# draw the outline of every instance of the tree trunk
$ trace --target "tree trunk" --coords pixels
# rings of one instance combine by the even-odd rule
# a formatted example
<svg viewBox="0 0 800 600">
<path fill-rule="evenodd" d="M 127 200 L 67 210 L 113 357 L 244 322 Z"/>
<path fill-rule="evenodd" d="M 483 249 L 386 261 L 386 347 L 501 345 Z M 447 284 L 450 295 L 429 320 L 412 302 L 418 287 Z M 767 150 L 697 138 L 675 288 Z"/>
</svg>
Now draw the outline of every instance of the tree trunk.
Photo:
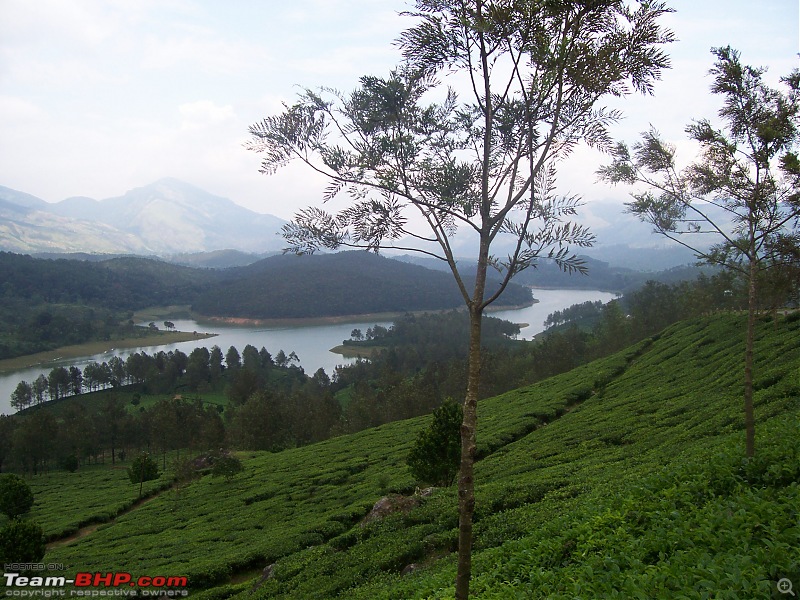
<svg viewBox="0 0 800 600">
<path fill-rule="evenodd" d="M 753 401 L 753 364 L 756 297 L 756 261 L 751 258 L 749 268 L 748 297 L 748 313 L 746 331 L 745 354 L 744 387 L 744 401 L 746 444 L 746 457 L 753 458 L 755 450 L 755 425 Z"/>
<path fill-rule="evenodd" d="M 481 342 L 482 308 L 470 307 L 470 336 L 468 362 L 468 378 L 466 395 L 463 406 L 463 419 L 461 427 L 461 440 L 462 444 L 458 485 L 459 511 L 458 562 L 456 584 L 456 599 L 461 600 L 468 599 L 471 570 L 472 528 L 472 519 L 475 507 L 474 480 L 474 466 L 476 450 L 477 408 L 481 376 Z"/>
</svg>

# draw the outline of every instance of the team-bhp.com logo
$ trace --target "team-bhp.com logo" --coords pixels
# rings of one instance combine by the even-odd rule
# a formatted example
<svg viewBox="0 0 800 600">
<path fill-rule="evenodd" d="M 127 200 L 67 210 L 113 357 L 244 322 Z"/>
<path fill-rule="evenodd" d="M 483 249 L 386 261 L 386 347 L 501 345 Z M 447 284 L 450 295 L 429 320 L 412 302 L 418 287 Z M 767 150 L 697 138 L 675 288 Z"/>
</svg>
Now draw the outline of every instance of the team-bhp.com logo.
<svg viewBox="0 0 800 600">
<path fill-rule="evenodd" d="M 158 597 L 188 597 L 187 577 L 171 576 L 146 576 L 134 577 L 128 572 L 101 573 L 79 572 L 72 578 L 61 576 L 43 576 L 22 574 L 18 572 L 5 572 L 3 576 L 6 589 L 5 597 L 64 597 L 68 596 L 95 597 L 114 596 L 143 597 L 147 596 Z"/>
</svg>

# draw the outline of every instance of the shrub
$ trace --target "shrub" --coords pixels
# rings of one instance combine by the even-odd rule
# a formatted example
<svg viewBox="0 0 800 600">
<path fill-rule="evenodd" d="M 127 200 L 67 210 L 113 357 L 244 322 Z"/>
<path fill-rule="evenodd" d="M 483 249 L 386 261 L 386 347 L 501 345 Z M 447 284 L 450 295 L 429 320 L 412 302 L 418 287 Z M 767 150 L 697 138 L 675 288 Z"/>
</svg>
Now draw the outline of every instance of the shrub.
<svg viewBox="0 0 800 600">
<path fill-rule="evenodd" d="M 71 454 L 61 458 L 59 462 L 60 467 L 66 471 L 73 473 L 79 468 L 79 461 L 75 454 Z"/>
<path fill-rule="evenodd" d="M 140 495 L 141 493 L 141 484 L 145 481 L 156 480 L 159 476 L 158 464 L 146 453 L 142 453 L 133 460 L 127 471 L 128 476 L 132 484 L 140 484 Z"/>
<path fill-rule="evenodd" d="M 13 520 L 0 530 L 0 563 L 35 563 L 40 561 L 45 553 L 45 543 L 42 528 L 33 522 L 25 520 Z"/>
<path fill-rule="evenodd" d="M 32 491 L 26 482 L 20 476 L 13 474 L 4 474 L 0 476 L 0 512 L 5 513 L 9 518 L 13 519 L 29 511 L 33 504 L 34 499 Z"/>
<path fill-rule="evenodd" d="M 235 456 L 228 454 L 218 457 L 214 462 L 211 473 L 213 477 L 221 476 L 225 478 L 226 481 L 230 481 L 235 475 L 243 470 L 243 466 L 240 459 Z"/>
<path fill-rule="evenodd" d="M 462 407 L 449 397 L 433 413 L 433 420 L 428 428 L 420 432 L 407 458 L 407 463 L 412 473 L 419 481 L 439 486 L 447 486 L 452 485 L 458 472 L 460 457 L 460 427 L 462 420 Z"/>
</svg>

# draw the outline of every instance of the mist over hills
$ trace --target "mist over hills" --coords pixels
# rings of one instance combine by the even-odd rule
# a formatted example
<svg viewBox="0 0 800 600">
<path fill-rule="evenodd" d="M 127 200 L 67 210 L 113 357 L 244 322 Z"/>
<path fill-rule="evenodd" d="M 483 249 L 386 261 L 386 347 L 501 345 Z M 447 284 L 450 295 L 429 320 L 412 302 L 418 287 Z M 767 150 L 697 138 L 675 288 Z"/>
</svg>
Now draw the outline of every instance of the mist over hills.
<svg viewBox="0 0 800 600">
<path fill-rule="evenodd" d="M 0 250 L 22 253 L 69 252 L 158 255 L 231 249 L 252 253 L 260 253 L 279 250 L 284 245 L 279 233 L 284 221 L 274 216 L 253 212 L 233 202 L 176 179 L 167 178 L 129 191 L 122 196 L 100 200 L 83 197 L 72 197 L 56 203 L 50 203 L 23 192 L 0 186 Z"/>
<path fill-rule="evenodd" d="M 121 196 L 98 200 L 81 196 L 50 203 L 24 192 L 0 186 L 0 250 L 19 253 L 42 254 L 129 254 L 157 256 L 186 265 L 219 268 L 244 265 L 281 250 L 285 244 L 279 233 L 285 221 L 272 215 L 257 213 L 242 207 L 232 201 L 173 178 L 168 178 L 130 190 Z M 590 227 L 598 240 L 592 248 L 582 249 L 582 254 L 615 267 L 646 271 L 657 271 L 694 262 L 693 252 L 652 233 L 651 227 L 626 212 L 620 201 L 600 200 L 585 203 L 575 220 Z M 470 257 L 474 243 L 466 231 L 459 231 L 451 241 L 458 256 Z M 493 250 L 499 255 L 511 250 L 499 237 Z"/>
</svg>

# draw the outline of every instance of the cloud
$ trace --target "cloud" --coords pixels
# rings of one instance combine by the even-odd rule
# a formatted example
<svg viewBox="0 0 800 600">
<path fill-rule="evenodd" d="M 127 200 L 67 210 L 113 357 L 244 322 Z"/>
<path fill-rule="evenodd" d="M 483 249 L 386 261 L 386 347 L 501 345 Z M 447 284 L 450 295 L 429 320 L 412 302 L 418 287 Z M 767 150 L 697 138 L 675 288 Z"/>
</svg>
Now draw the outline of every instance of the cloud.
<svg viewBox="0 0 800 600">
<path fill-rule="evenodd" d="M 215 126 L 226 121 L 234 120 L 236 116 L 233 107 L 230 105 L 219 106 L 209 100 L 201 100 L 180 105 L 178 109 L 182 120 L 181 125 L 181 129 L 195 129 L 205 127 L 211 125 Z"/>
<path fill-rule="evenodd" d="M 44 115 L 44 111 L 34 103 L 23 98 L 5 95 L 0 95 L 0 119 L 9 124 L 16 124 L 22 121 L 31 121 L 39 119 Z"/>
</svg>

